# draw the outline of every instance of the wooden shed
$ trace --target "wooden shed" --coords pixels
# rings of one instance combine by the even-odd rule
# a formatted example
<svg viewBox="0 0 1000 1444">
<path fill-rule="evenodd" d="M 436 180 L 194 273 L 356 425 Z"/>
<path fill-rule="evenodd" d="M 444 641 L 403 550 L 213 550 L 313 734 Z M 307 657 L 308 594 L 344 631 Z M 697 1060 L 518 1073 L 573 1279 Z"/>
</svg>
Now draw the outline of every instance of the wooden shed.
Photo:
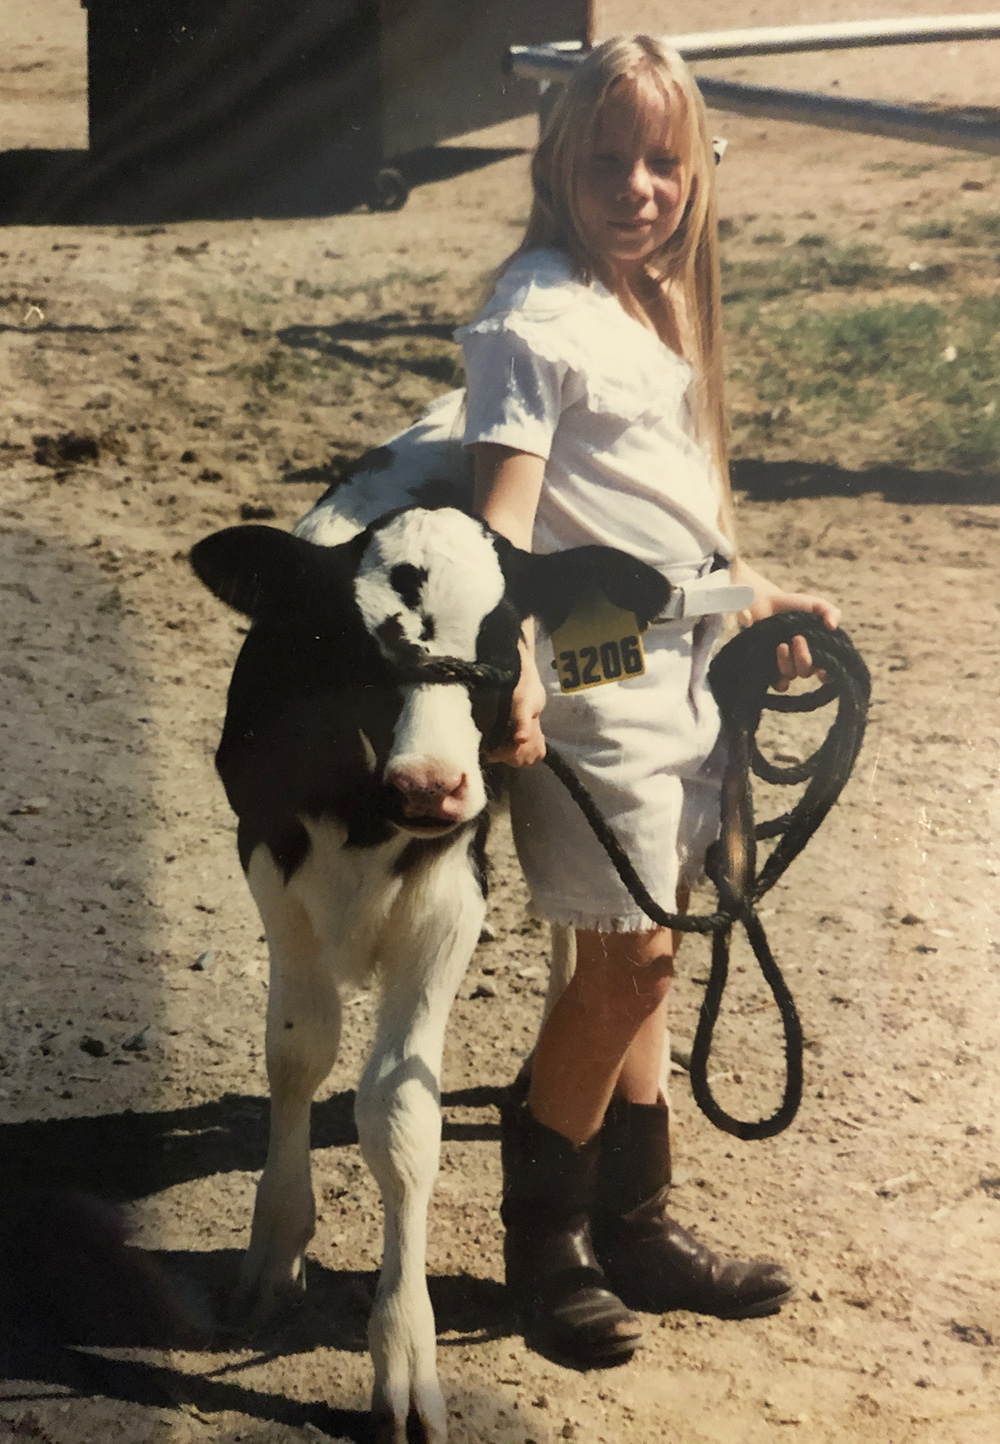
<svg viewBox="0 0 1000 1444">
<path fill-rule="evenodd" d="M 271 208 L 313 197 L 316 212 L 361 199 L 387 209 L 406 201 L 408 159 L 443 141 L 532 111 L 538 104 L 537 84 L 510 76 L 503 64 L 508 44 L 590 38 L 592 0 L 276 0 L 81 0 L 88 12 L 88 100 L 91 156 L 109 168 L 131 167 L 145 183 L 160 186 L 206 215 L 227 209 L 235 196 Z"/>
</svg>

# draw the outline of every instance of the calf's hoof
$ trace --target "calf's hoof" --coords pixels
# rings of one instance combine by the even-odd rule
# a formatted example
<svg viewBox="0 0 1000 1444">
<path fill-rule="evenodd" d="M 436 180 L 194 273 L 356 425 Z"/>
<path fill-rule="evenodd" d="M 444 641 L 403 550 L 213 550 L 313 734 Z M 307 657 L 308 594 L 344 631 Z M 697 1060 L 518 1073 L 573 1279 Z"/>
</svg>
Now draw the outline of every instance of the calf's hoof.
<svg viewBox="0 0 1000 1444">
<path fill-rule="evenodd" d="M 282 1322 L 303 1303 L 306 1289 L 305 1263 L 302 1259 L 295 1277 L 272 1278 L 241 1275 L 226 1312 L 226 1322 L 234 1331 L 250 1336 L 278 1326 Z"/>
<path fill-rule="evenodd" d="M 428 1390 L 422 1403 L 412 1396 L 408 1412 L 394 1413 L 390 1406 L 372 1404 L 373 1437 L 374 1444 L 408 1444 L 408 1440 L 418 1440 L 420 1444 L 447 1444 L 447 1412 L 442 1396 L 436 1387 L 432 1390 Z"/>
<path fill-rule="evenodd" d="M 424 1420 L 412 1409 L 409 1415 L 401 1420 L 386 1412 L 372 1413 L 374 1444 L 408 1444 L 408 1440 L 418 1440 L 420 1444 L 446 1444 L 447 1433 L 429 1432 Z"/>
</svg>

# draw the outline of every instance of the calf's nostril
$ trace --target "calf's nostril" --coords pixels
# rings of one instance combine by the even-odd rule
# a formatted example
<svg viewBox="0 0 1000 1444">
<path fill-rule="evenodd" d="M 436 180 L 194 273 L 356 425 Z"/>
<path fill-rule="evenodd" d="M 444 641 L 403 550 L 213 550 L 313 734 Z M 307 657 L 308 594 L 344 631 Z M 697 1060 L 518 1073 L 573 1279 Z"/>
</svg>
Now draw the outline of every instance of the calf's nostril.
<svg viewBox="0 0 1000 1444">
<path fill-rule="evenodd" d="M 443 815 L 442 809 L 463 802 L 469 790 L 468 774 L 460 770 L 423 767 L 394 769 L 387 774 L 386 781 L 401 797 L 405 814 L 409 816 Z"/>
</svg>

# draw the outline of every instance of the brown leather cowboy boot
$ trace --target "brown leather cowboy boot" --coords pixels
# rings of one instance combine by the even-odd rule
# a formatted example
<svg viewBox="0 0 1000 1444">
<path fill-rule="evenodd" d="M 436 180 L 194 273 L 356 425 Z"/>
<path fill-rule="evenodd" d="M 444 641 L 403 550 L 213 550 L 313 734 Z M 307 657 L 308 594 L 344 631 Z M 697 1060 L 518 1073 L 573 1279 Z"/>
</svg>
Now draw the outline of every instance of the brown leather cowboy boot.
<svg viewBox="0 0 1000 1444">
<path fill-rule="evenodd" d="M 669 1110 L 664 1102 L 644 1106 L 613 1098 L 600 1133 L 601 1148 L 594 1230 L 597 1253 L 611 1285 L 629 1307 L 651 1312 L 684 1309 L 725 1319 L 756 1317 L 776 1312 L 794 1292 L 794 1283 L 784 1266 L 768 1260 L 742 1261 L 712 1252 L 665 1212 L 670 1184 Z"/>
<path fill-rule="evenodd" d="M 604 1367 L 625 1362 L 638 1347 L 641 1323 L 610 1290 L 592 1248 L 589 1219 L 596 1183 L 599 1143 L 597 1137 L 577 1150 L 565 1137 L 537 1122 L 525 1103 L 502 1109 L 501 1130 L 504 1185 L 501 1215 L 506 1229 L 504 1251 L 507 1284 L 515 1302 L 528 1344 L 542 1353 L 579 1368 Z"/>
</svg>

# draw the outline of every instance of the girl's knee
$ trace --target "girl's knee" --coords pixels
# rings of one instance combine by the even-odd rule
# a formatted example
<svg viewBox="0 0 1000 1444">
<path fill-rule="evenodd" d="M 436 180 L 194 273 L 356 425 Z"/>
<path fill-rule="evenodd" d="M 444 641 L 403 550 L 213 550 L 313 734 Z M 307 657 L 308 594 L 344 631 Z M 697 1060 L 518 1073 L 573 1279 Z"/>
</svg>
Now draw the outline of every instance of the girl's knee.
<svg viewBox="0 0 1000 1444">
<path fill-rule="evenodd" d="M 612 1012 L 622 1010 L 632 1014 L 655 1010 L 662 1002 L 670 987 L 674 972 L 674 948 L 670 933 L 662 930 L 654 934 L 583 934 L 579 936 L 577 973 L 574 980 L 579 988 Z"/>
<path fill-rule="evenodd" d="M 656 929 L 648 932 L 636 933 L 613 933 L 579 932 L 577 936 L 577 966 L 587 968 L 612 978 L 646 977 L 647 981 L 654 979 L 669 980 L 673 975 L 676 946 L 673 934 L 668 929 Z"/>
</svg>

